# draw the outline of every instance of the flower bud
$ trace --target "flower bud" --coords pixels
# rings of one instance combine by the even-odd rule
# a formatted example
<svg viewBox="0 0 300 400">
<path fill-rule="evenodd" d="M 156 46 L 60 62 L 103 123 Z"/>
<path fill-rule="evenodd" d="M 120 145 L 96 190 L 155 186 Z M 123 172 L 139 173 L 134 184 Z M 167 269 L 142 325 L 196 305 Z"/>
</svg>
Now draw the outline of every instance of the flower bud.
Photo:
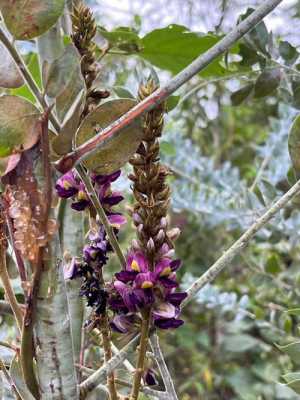
<svg viewBox="0 0 300 400">
<path fill-rule="evenodd" d="M 177 240 L 181 232 L 179 228 L 175 227 L 176 228 L 173 228 L 167 232 L 167 236 L 168 236 L 170 240 L 174 241 Z"/>
</svg>

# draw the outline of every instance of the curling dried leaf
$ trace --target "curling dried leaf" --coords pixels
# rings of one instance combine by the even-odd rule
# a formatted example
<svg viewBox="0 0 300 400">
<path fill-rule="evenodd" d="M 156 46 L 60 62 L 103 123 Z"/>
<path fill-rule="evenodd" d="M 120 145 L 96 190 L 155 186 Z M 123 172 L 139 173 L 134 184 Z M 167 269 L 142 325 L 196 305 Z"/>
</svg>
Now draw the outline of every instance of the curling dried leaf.
<svg viewBox="0 0 300 400">
<path fill-rule="evenodd" d="M 8 29 L 16 39 L 25 40 L 31 39 L 41 35 L 54 25 L 63 12 L 65 0 L 28 0 L 24 2 L 24 0 L 0 0 L 0 9 L 6 25 Z"/>
<path fill-rule="evenodd" d="M 15 168 L 19 162 L 22 154 L 18 153 L 4 158 L 0 158 L 0 176 L 2 177 L 4 176 Z"/>
<path fill-rule="evenodd" d="M 19 153 L 32 147 L 37 141 L 39 137 L 39 131 L 38 127 L 40 114 L 33 104 L 22 98 L 15 96 L 5 95 L 0 98 L 0 157 L 5 157 L 15 153 Z"/>
<path fill-rule="evenodd" d="M 23 85 L 24 83 L 23 79 L 15 63 L 10 55 L 8 51 L 2 43 L 0 43 L 0 87 L 7 88 L 17 88 Z"/>
<path fill-rule="evenodd" d="M 299 175 L 300 171 L 300 115 L 298 115 L 294 121 L 290 130 L 288 140 L 288 146 L 289 152 L 293 167 L 297 175 Z"/>
<path fill-rule="evenodd" d="M 107 139 L 103 138 L 102 146 L 98 151 L 84 162 L 87 168 L 102 174 L 108 174 L 115 171 L 124 165 L 136 150 L 141 140 L 142 135 L 141 122 L 139 118 L 136 122 Z M 136 101 L 132 99 L 115 99 L 117 100 L 108 101 L 99 106 L 84 119 L 76 135 L 76 146 L 79 146 L 88 140 L 92 138 L 95 134 L 108 126 L 136 105 Z"/>
</svg>

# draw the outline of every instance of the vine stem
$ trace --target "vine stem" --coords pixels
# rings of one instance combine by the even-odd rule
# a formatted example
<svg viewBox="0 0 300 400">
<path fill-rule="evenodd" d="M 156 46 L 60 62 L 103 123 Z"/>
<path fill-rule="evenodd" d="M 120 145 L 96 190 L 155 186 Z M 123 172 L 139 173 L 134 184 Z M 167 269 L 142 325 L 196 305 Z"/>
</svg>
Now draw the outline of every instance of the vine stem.
<svg viewBox="0 0 300 400">
<path fill-rule="evenodd" d="M 91 182 L 90 178 L 88 176 L 81 165 L 79 165 L 75 168 L 78 173 L 81 179 L 85 186 L 88 195 L 99 217 L 101 223 L 102 223 L 109 238 L 110 243 L 119 260 L 122 267 L 126 264 L 126 260 L 124 255 L 119 244 L 115 234 L 113 228 L 108 219 L 104 209 Z"/>
<path fill-rule="evenodd" d="M 142 320 L 141 331 L 141 335 L 138 352 L 138 358 L 133 382 L 132 391 L 130 396 L 130 400 L 137 400 L 139 395 L 141 383 L 142 376 L 143 376 L 145 360 L 148 343 L 149 337 L 151 311 L 150 307 L 144 314 Z"/>
<path fill-rule="evenodd" d="M 156 107 L 164 101 L 179 88 L 202 70 L 218 57 L 226 51 L 245 34 L 249 31 L 276 7 L 283 0 L 267 0 L 222 39 L 207 51 L 201 55 L 165 85 L 158 89 L 126 113 L 120 118 L 104 129 L 98 134 L 88 141 L 84 143 L 76 149 L 63 157 L 56 163 L 56 167 L 60 172 L 64 173 L 71 169 L 85 159 L 96 152 L 101 147 L 104 142 L 109 140 L 112 136 L 116 136 L 120 135 L 120 131 L 134 122 L 137 118 Z"/>
</svg>

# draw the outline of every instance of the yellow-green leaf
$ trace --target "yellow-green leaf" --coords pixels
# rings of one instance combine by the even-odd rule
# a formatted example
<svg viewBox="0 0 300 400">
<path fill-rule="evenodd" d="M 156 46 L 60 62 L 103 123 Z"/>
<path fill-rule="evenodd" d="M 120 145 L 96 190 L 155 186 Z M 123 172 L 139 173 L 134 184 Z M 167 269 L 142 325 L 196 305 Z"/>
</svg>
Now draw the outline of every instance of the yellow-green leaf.
<svg viewBox="0 0 300 400">
<path fill-rule="evenodd" d="M 108 139 L 104 139 L 101 148 L 93 155 L 84 162 L 85 166 L 89 169 L 102 174 L 108 174 L 114 172 L 124 165 L 137 149 L 142 137 L 141 122 L 139 118 L 135 123 L 117 133 Z M 84 119 L 76 135 L 76 146 L 79 146 L 93 137 L 97 133 L 108 126 L 136 105 L 136 101 L 132 99 L 115 99 L 117 100 L 108 101 L 99 106 Z"/>
</svg>

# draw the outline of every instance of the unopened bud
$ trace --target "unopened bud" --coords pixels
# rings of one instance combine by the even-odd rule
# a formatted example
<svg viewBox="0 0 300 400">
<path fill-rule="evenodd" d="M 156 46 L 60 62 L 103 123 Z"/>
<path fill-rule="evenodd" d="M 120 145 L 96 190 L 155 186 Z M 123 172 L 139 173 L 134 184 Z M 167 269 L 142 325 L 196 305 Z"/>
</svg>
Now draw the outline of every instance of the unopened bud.
<svg viewBox="0 0 300 400">
<path fill-rule="evenodd" d="M 160 229 L 158 233 L 155 237 L 156 241 L 160 243 L 162 243 L 162 242 L 165 238 L 165 233 L 163 229 Z"/>
<path fill-rule="evenodd" d="M 176 228 L 173 228 L 167 232 L 167 236 L 168 236 L 170 240 L 174 241 L 177 240 L 181 232 L 179 228 L 175 227 Z"/>
<path fill-rule="evenodd" d="M 160 225 L 162 229 L 163 227 L 163 229 L 167 227 L 167 218 L 166 217 L 162 217 L 160 221 Z"/>
<path fill-rule="evenodd" d="M 147 243 L 147 250 L 151 252 L 153 252 L 155 250 L 155 246 L 154 242 L 152 238 L 150 238 Z"/>
<path fill-rule="evenodd" d="M 132 217 L 133 221 L 135 224 L 136 225 L 142 224 L 143 221 L 142 220 L 139 214 L 135 212 L 135 213 L 132 214 Z"/>
<path fill-rule="evenodd" d="M 135 250 L 140 250 L 140 247 L 138 241 L 135 239 L 133 239 L 132 242 L 132 248 Z"/>
</svg>

